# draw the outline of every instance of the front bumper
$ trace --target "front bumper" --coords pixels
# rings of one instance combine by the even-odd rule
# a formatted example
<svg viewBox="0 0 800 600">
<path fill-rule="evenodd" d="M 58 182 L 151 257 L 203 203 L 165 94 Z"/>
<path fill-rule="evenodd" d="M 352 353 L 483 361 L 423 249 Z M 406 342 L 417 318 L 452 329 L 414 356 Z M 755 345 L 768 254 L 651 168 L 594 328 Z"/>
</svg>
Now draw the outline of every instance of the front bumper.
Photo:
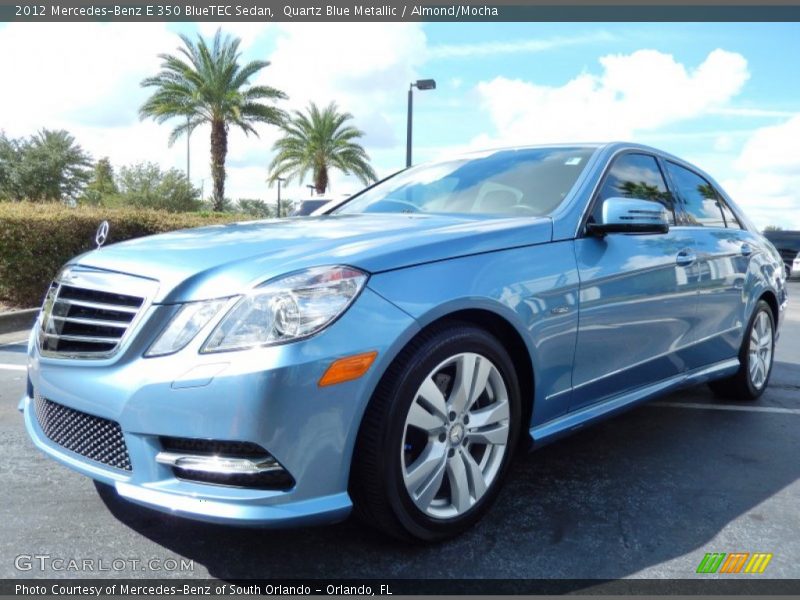
<svg viewBox="0 0 800 600">
<path fill-rule="evenodd" d="M 115 487 L 121 497 L 162 511 L 207 521 L 257 526 L 308 524 L 339 521 L 348 515 L 352 506 L 347 490 L 351 457 L 363 411 L 382 373 L 405 342 L 419 329 L 414 319 L 367 288 L 347 312 L 324 332 L 301 342 L 248 351 L 201 355 L 193 344 L 173 356 L 143 359 L 142 354 L 156 332 L 134 334 L 130 343 L 113 361 L 64 360 L 41 357 L 32 341 L 29 350 L 29 387 L 20 404 L 28 433 L 39 449 L 68 467 Z M 162 449 L 160 437 L 170 437 L 251 442 L 264 448 L 294 477 L 295 485 L 289 490 L 268 490 L 206 484 L 176 478 L 171 468 L 154 459 Z M 33 390 L 44 398 L 81 412 L 117 422 L 122 430 L 132 466 L 131 472 L 106 466 L 56 444 L 44 434 L 34 411 Z M 377 350 L 379 356 L 366 375 L 357 380 L 322 388 L 316 384 L 331 362 L 343 356 Z M 149 318 L 144 320 L 142 330 L 147 330 Z"/>
</svg>

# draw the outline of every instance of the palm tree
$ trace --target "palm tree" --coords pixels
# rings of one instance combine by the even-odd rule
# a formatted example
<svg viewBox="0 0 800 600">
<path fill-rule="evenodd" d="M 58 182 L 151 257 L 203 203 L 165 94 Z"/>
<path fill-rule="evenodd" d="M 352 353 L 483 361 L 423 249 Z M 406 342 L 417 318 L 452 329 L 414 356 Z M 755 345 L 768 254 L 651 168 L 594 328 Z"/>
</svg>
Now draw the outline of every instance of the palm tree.
<svg viewBox="0 0 800 600">
<path fill-rule="evenodd" d="M 213 182 L 213 205 L 215 210 L 222 210 L 224 201 L 225 167 L 229 126 L 236 126 L 248 134 L 258 135 L 253 125 L 259 122 L 280 126 L 285 116 L 282 110 L 260 101 L 286 99 L 285 93 L 268 86 L 247 84 L 250 78 L 271 63 L 259 60 L 240 65 L 240 39 L 222 35 L 218 29 L 210 47 L 200 35 L 196 44 L 185 35 L 180 36 L 184 45 L 180 47 L 178 56 L 164 54 L 158 55 L 163 60 L 159 74 L 142 80 L 141 86 L 157 88 L 140 109 L 140 119 L 150 117 L 161 123 L 173 118 L 181 118 L 180 122 L 170 134 L 169 143 L 173 144 L 182 134 L 189 133 L 200 124 L 211 124 L 211 167 Z"/>
<path fill-rule="evenodd" d="M 294 179 L 302 182 L 310 170 L 316 192 L 323 195 L 329 186 L 329 171 L 334 168 L 346 174 L 355 175 L 362 183 L 367 184 L 377 180 L 376 174 L 369 163 L 369 157 L 363 147 L 354 141 L 363 136 L 363 132 L 346 122 L 353 118 L 349 113 L 340 113 L 336 104 L 331 103 L 321 111 L 312 101 L 304 113 L 297 111 L 281 126 L 285 135 L 274 144 L 273 149 L 277 153 L 269 165 L 270 176 L 268 180 L 272 183 L 279 177 L 285 177 L 288 182 Z"/>
</svg>

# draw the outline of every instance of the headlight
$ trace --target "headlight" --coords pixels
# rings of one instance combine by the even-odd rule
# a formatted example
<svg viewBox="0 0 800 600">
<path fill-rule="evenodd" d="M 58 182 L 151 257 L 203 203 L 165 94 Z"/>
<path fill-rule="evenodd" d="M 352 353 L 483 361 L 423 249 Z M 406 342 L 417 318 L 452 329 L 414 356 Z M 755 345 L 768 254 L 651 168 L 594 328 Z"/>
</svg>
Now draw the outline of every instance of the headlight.
<svg viewBox="0 0 800 600">
<path fill-rule="evenodd" d="M 228 299 L 200 302 L 193 302 L 185 304 L 173 318 L 158 338 L 151 346 L 146 353 L 147 357 L 168 355 L 178 351 L 185 347 L 210 320 L 228 303 Z"/>
<path fill-rule="evenodd" d="M 204 344 L 202 352 L 215 352 L 278 344 L 296 340 L 313 335 L 326 327 L 344 312 L 362 289 L 367 279 L 367 274 L 350 267 L 337 266 L 313 268 L 269 281 L 241 299 L 223 319 Z"/>
</svg>

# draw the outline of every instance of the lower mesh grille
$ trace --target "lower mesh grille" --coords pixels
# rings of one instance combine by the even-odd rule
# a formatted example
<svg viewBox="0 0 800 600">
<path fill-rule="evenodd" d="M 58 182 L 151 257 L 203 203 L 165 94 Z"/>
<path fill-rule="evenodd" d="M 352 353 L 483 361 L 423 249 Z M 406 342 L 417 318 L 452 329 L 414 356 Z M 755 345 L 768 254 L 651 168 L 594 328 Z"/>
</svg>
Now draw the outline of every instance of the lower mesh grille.
<svg viewBox="0 0 800 600">
<path fill-rule="evenodd" d="M 97 462 L 122 470 L 131 471 L 132 467 L 122 431 L 118 423 L 114 421 L 95 416 L 72 409 L 43 398 L 37 394 L 35 398 L 35 413 L 41 428 L 46 437 L 59 446 Z"/>
</svg>

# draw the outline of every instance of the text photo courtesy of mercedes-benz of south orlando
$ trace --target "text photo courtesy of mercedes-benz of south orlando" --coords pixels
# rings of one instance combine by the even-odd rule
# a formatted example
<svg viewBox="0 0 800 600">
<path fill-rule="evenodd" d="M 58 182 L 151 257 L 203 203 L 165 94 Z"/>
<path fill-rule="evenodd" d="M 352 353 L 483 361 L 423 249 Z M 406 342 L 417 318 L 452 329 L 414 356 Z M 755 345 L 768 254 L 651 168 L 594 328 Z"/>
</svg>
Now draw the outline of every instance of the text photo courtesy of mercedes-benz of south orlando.
<svg viewBox="0 0 800 600">
<path fill-rule="evenodd" d="M 800 595 L 800 306 L 800 65 L 800 0 L 778 4 L 596 3 L 321 3 L 237 2 L 23 3 L 0 0 L 0 511 L 0 596 L 259 595 Z"/>
</svg>

